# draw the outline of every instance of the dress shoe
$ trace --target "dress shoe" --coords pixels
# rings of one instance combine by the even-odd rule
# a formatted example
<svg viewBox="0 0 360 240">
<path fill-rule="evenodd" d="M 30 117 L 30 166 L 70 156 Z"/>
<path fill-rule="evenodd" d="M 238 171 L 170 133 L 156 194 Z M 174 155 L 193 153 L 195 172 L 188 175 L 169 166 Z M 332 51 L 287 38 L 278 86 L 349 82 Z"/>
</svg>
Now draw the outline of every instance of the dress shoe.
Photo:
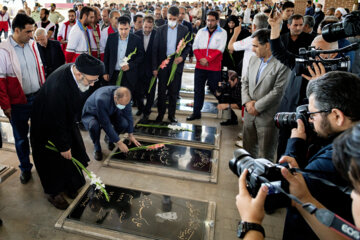
<svg viewBox="0 0 360 240">
<path fill-rule="evenodd" d="M 192 114 L 185 119 L 188 121 L 192 121 L 197 119 L 201 119 L 201 115 L 196 115 Z"/>
<path fill-rule="evenodd" d="M 228 120 L 220 122 L 220 125 L 225 126 L 234 125 L 238 125 L 238 121 L 236 120 L 228 119 Z"/>
<path fill-rule="evenodd" d="M 55 195 L 49 195 L 47 199 L 49 199 L 47 200 L 57 208 L 61 210 L 63 210 L 67 209 L 69 205 L 68 203 L 61 194 L 56 194 L 58 195 L 53 196 Z"/>
<path fill-rule="evenodd" d="M 94 151 L 93 156 L 94 154 L 94 159 L 98 161 L 101 161 L 103 159 L 103 155 L 101 151 Z"/>
<path fill-rule="evenodd" d="M 23 171 L 25 172 L 21 172 L 20 179 L 20 180 L 22 184 L 25 184 L 30 180 L 31 176 L 31 171 Z"/>
<path fill-rule="evenodd" d="M 143 123 L 146 123 L 149 119 L 149 115 L 146 115 L 144 114 L 140 121 Z"/>
<path fill-rule="evenodd" d="M 142 113 L 141 109 L 140 111 L 139 109 L 136 113 L 136 116 L 140 116 Z"/>
<path fill-rule="evenodd" d="M 163 117 L 165 116 L 162 115 L 158 115 L 155 121 L 156 122 L 160 123 L 161 122 L 163 121 Z"/>
<path fill-rule="evenodd" d="M 168 117 L 168 120 L 172 123 L 176 123 L 179 121 L 174 117 Z"/>
</svg>

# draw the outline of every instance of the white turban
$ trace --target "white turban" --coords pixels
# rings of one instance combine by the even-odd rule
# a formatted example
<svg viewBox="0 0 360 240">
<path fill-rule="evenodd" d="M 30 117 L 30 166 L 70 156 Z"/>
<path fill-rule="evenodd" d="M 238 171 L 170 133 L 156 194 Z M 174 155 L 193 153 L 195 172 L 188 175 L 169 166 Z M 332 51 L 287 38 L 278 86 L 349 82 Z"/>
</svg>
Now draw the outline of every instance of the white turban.
<svg viewBox="0 0 360 240">
<path fill-rule="evenodd" d="M 338 11 L 342 14 L 342 16 L 346 15 L 347 13 L 347 11 L 343 8 L 337 8 L 335 12 Z"/>
</svg>

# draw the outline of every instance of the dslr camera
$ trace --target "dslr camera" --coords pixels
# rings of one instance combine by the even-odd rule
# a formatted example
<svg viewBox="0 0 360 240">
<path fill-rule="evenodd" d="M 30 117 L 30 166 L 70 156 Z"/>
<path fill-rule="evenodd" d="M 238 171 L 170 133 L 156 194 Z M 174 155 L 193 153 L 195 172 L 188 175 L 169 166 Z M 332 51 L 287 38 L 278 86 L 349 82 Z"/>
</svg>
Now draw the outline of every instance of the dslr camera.
<svg viewBox="0 0 360 240">
<path fill-rule="evenodd" d="M 355 43 L 341 49 L 331 50 L 317 50 L 312 46 L 309 47 L 309 50 L 302 48 L 299 49 L 299 56 L 296 60 L 295 67 L 296 76 L 301 76 L 303 74 L 309 75 L 307 67 L 310 66 L 314 71 L 313 63 L 322 63 L 325 68 L 326 72 L 333 71 L 350 71 L 351 65 L 349 56 L 345 56 L 344 53 L 354 50 L 358 49 L 358 43 Z M 325 59 L 320 56 L 320 54 L 331 54 L 333 53 L 338 53 L 339 57 L 332 59 Z"/>
<path fill-rule="evenodd" d="M 275 164 L 268 160 L 264 159 L 254 159 L 248 152 L 243 149 L 237 149 L 234 153 L 234 158 L 229 161 L 229 167 L 232 171 L 235 174 L 239 177 L 244 170 L 248 168 L 248 175 L 246 176 L 247 188 L 250 194 L 253 198 L 257 196 L 258 191 L 263 184 L 267 185 L 269 189 L 266 199 L 264 208 L 267 213 L 273 213 L 276 209 L 290 206 L 290 199 L 283 193 L 274 187 L 274 185 L 282 188 L 285 192 L 289 193 L 289 186 L 288 182 L 284 179 L 281 173 L 281 170 L 284 166 L 277 164 Z"/>
<path fill-rule="evenodd" d="M 274 122 L 277 128 L 282 129 L 290 129 L 297 128 L 297 120 L 300 119 L 304 124 L 307 133 L 308 132 L 313 129 L 312 128 L 312 124 L 310 124 L 308 120 L 309 118 L 308 109 L 308 105 L 306 104 L 307 105 L 302 105 L 297 107 L 295 112 L 281 112 L 277 113 L 274 117 Z"/>
<path fill-rule="evenodd" d="M 221 77 L 222 81 L 219 84 L 216 91 L 218 93 L 216 94 L 218 97 L 219 103 L 230 103 L 231 95 L 231 86 L 229 82 L 228 81 L 229 77 L 228 76 L 228 71 L 227 67 L 223 67 L 222 71 L 221 72 Z"/>
</svg>

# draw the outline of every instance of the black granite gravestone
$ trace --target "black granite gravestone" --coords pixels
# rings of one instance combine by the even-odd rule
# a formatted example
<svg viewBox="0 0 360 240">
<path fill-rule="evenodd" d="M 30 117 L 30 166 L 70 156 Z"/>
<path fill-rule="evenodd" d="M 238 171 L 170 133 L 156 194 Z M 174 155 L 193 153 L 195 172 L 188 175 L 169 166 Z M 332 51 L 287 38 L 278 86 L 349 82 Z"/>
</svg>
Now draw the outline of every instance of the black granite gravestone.
<svg viewBox="0 0 360 240">
<path fill-rule="evenodd" d="M 101 192 L 94 191 L 93 186 L 88 189 L 70 213 L 67 218 L 71 220 L 96 227 L 154 239 L 172 240 L 176 239 L 183 240 L 200 240 L 205 238 L 207 215 L 209 203 L 205 202 L 190 200 L 177 197 L 169 196 L 123 188 L 107 185 L 106 189 L 110 197 L 110 202 L 107 202 Z"/>
<path fill-rule="evenodd" d="M 174 145 L 166 144 L 161 148 L 132 151 L 127 153 L 123 153 L 118 150 L 120 149 L 115 150 L 114 154 L 110 156 L 110 160 L 115 161 L 122 161 L 136 163 L 141 163 L 147 165 L 162 167 L 182 171 L 198 173 L 202 174 L 211 175 L 212 165 L 213 150 L 208 150 L 197 148 L 183 146 L 179 145 Z M 150 146 L 154 145 L 154 143 L 143 141 L 139 141 L 142 146 Z M 128 145 L 129 141 L 125 139 L 124 143 L 127 144 L 130 149 L 136 146 L 134 144 Z"/>
<path fill-rule="evenodd" d="M 134 130 L 134 134 L 146 136 L 155 136 L 161 138 L 173 139 L 183 141 L 187 141 L 205 144 L 212 145 L 216 145 L 216 137 L 217 131 L 216 127 L 212 127 L 189 124 L 181 123 L 177 123 L 174 125 L 180 126 L 185 129 L 191 130 L 189 131 L 180 131 L 164 128 L 159 128 L 143 126 L 138 126 L 139 123 L 136 123 Z M 148 120 L 145 124 L 156 125 L 167 126 L 171 123 L 165 122 L 159 123 L 152 120 Z"/>
</svg>

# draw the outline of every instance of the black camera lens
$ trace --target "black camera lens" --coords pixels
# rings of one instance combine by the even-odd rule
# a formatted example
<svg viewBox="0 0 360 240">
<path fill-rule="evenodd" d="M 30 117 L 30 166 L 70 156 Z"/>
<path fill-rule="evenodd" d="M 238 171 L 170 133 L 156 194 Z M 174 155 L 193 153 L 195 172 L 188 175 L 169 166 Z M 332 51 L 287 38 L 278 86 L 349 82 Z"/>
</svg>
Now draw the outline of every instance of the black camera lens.
<svg viewBox="0 0 360 240">
<path fill-rule="evenodd" d="M 274 122 L 277 128 L 290 128 L 290 129 L 298 127 L 297 126 L 297 114 L 294 112 L 280 112 L 282 113 L 277 113 L 274 118 Z"/>
<path fill-rule="evenodd" d="M 322 31 L 322 35 L 325 41 L 330 42 L 334 42 L 340 39 L 346 38 L 347 37 L 342 22 L 338 22 L 340 23 L 330 23 L 323 27 Z"/>
</svg>

